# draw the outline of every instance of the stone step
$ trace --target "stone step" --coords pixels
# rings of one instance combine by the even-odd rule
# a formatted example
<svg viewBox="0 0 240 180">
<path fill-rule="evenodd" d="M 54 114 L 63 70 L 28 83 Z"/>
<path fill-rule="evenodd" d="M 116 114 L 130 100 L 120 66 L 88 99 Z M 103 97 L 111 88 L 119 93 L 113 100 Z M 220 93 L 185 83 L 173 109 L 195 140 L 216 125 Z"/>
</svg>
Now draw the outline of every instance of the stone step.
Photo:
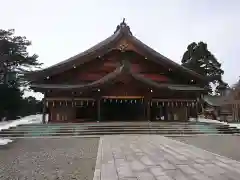
<svg viewBox="0 0 240 180">
<path fill-rule="evenodd" d="M 173 135 L 194 134 L 192 135 L 201 134 L 240 134 L 240 130 L 233 127 L 230 127 L 227 125 L 212 123 L 186 122 L 124 122 L 116 122 L 110 123 L 102 122 L 98 123 L 94 122 L 95 123 L 70 123 L 48 124 L 37 124 L 23 125 L 5 130 L 0 131 L 0 137 L 30 137 L 53 136 L 75 136 L 96 135 L 119 134 L 166 134 Z"/>
<path fill-rule="evenodd" d="M 60 124 L 43 124 L 27 125 L 21 125 L 18 127 L 52 127 L 67 126 L 71 127 L 72 125 L 73 127 L 76 126 L 86 127 L 84 126 L 91 127 L 102 127 L 102 126 L 106 127 L 129 126 L 182 126 L 193 125 L 197 123 L 185 124 L 163 124 L 159 123 L 153 124 L 154 123 L 142 124 L 137 123 L 133 124 L 126 124 L 122 123 L 116 124 L 100 124 L 102 123 L 96 124 L 80 124 L 82 123 L 75 124 L 64 123 Z M 198 125 L 201 124 L 200 122 Z"/>
<path fill-rule="evenodd" d="M 158 128 L 175 127 L 194 127 L 194 126 L 198 127 L 206 124 L 199 124 L 181 125 L 167 125 L 169 124 L 163 125 L 155 125 L 150 124 L 146 125 L 114 125 L 98 126 L 94 126 L 84 125 L 86 126 L 78 125 L 68 125 L 50 126 L 46 125 L 40 126 L 18 126 L 17 128 L 21 129 L 38 128 L 45 128 L 52 127 L 60 128 L 58 127 L 71 128 L 81 127 L 98 128 L 112 128 L 127 127 L 131 128 L 132 127 L 145 128 L 154 127 Z M 226 128 L 233 128 L 235 127 L 230 127 L 225 125 L 213 124 L 207 124 L 209 126 Z M 17 127 L 13 127 L 9 129 L 14 129 Z"/>
<path fill-rule="evenodd" d="M 8 129 L 0 131 L 1 132 L 38 132 L 36 131 L 41 132 L 45 130 L 50 130 L 57 131 L 55 130 L 68 131 L 104 131 L 102 130 L 111 131 L 118 130 L 122 131 L 127 130 L 125 131 L 138 130 L 171 130 L 179 130 L 177 131 L 186 130 L 200 130 L 204 129 L 204 127 L 200 128 L 202 127 L 182 128 L 170 128 L 172 127 L 166 128 L 133 128 L 121 127 L 119 128 L 93 128 L 95 129 L 89 128 L 43 128 L 27 129 Z M 229 131 L 235 130 L 239 130 L 237 129 L 232 129 L 224 128 L 217 129 L 219 128 L 208 127 L 208 129 L 206 127 L 206 130 L 212 130 L 226 131 L 231 130 Z"/>
<path fill-rule="evenodd" d="M 106 132 L 131 132 L 135 131 L 158 132 L 180 132 L 178 133 L 187 132 L 202 132 L 199 130 L 193 129 L 181 130 L 177 130 L 171 129 L 173 130 L 168 130 L 148 129 L 141 130 L 137 129 L 133 129 L 131 130 L 115 130 L 103 131 Z M 5 134 L 16 134 L 20 133 L 24 134 L 31 133 L 45 133 L 41 131 L 13 131 L 15 132 L 9 131 L 2 131 L 1 133 L 0 131 L 0 135 Z M 93 130 L 95 131 L 87 130 L 58 130 L 60 131 L 56 131 L 53 133 L 58 132 L 64 133 L 67 132 L 102 132 L 102 130 Z M 222 133 L 227 132 L 231 133 L 236 131 L 229 131 L 225 130 L 227 131 L 218 131 L 218 133 Z M 204 130 L 204 132 L 217 132 L 214 130 Z M 44 132 L 47 133 L 49 132 Z"/>
<path fill-rule="evenodd" d="M 98 131 L 104 131 L 102 130 L 109 131 L 137 131 L 135 130 L 142 131 L 198 131 L 203 130 L 203 129 L 197 128 L 184 128 L 186 129 L 167 128 L 169 129 L 165 128 L 164 129 L 158 128 L 127 128 L 109 129 L 74 129 L 66 129 L 63 128 L 59 129 L 49 129 L 49 131 L 75 131 L 73 132 L 80 131 L 93 131 L 91 132 Z M 0 134 L 9 132 L 14 133 L 20 132 L 18 133 L 25 132 L 29 132 L 27 133 L 36 132 L 43 132 L 43 130 L 47 131 L 48 129 L 39 130 L 41 129 L 30 130 L 32 129 L 26 130 L 21 130 L 15 129 L 17 130 L 4 130 L 0 131 Z M 240 131 L 238 129 L 204 129 L 205 131 L 216 131 L 223 132 L 228 131 L 233 132 L 231 131 L 238 132 Z"/>
<path fill-rule="evenodd" d="M 50 136 L 76 136 L 93 135 L 111 135 L 128 134 L 150 134 L 147 132 L 138 131 L 134 132 L 97 132 L 81 133 L 61 133 L 43 134 L 34 137 Z M 23 137 L 33 137 L 35 136 L 30 135 L 16 134 L 15 135 L 9 134 L 4 134 L 6 135 L 1 135 L 0 137 L 6 138 Z M 178 133 L 160 132 L 162 133 L 151 133 L 153 134 L 157 134 L 162 135 L 166 134 L 173 135 L 183 135 Z M 199 134 L 203 134 L 205 133 L 197 132 L 199 133 L 193 132 L 185 133 L 186 134 L 190 134 L 195 135 Z M 217 134 L 215 133 L 208 133 L 211 134 Z"/>
<path fill-rule="evenodd" d="M 217 131 L 215 130 L 207 129 L 203 131 L 202 131 L 198 129 L 163 129 L 140 129 L 142 130 L 136 129 L 123 129 L 103 131 L 100 129 L 94 130 L 66 130 L 58 129 L 60 130 L 46 132 L 42 131 L 4 131 L 0 132 L 0 135 L 9 134 L 38 134 L 63 133 L 85 133 L 92 132 L 90 133 L 105 132 L 133 132 L 137 131 L 142 132 L 150 132 L 148 133 L 160 132 L 179 133 L 184 133 L 193 132 L 195 133 L 200 132 L 207 133 L 211 132 L 224 133 L 237 133 L 240 131 L 236 131 L 232 130 L 233 131 L 227 130 Z"/>
</svg>

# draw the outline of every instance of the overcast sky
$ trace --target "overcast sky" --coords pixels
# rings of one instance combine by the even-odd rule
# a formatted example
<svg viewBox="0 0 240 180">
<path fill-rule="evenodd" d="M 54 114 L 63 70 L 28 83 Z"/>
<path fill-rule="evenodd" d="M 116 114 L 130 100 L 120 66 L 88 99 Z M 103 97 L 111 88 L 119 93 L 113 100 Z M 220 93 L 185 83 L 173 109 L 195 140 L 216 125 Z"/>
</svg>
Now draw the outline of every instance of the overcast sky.
<svg viewBox="0 0 240 180">
<path fill-rule="evenodd" d="M 203 0 L 199 1 L 191 0 L 84 0 L 7 0 L 9 1 L 1 0 L 1 11 L 0 28 L 3 29 L 15 28 L 16 34 L 25 36 L 32 41 L 32 47 L 28 50 L 39 55 L 39 60 L 44 63 L 45 67 L 56 63 L 79 53 L 110 36 L 124 17 L 134 35 L 142 41 L 165 56 L 175 61 L 180 63 L 182 56 L 186 49 L 187 45 L 194 41 L 203 41 L 207 43 L 210 50 L 222 64 L 225 73 L 224 80 L 231 84 L 237 81 L 240 74 L 240 63 L 239 59 L 240 43 L 240 0 Z"/>
</svg>

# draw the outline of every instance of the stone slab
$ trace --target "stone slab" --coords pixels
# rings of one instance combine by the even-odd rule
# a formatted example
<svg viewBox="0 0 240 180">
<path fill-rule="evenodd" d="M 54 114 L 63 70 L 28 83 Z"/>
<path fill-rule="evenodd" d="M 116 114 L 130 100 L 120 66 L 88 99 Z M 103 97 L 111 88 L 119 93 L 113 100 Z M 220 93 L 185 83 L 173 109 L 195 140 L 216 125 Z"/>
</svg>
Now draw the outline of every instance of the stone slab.
<svg viewBox="0 0 240 180">
<path fill-rule="evenodd" d="M 223 179 L 240 180 L 240 162 L 235 161 L 225 157 L 217 155 L 187 144 L 159 135 L 113 135 L 109 136 L 107 135 L 101 137 L 99 145 L 99 150 L 96 165 L 94 180 L 99 180 L 118 179 L 123 180 L 127 179 L 134 180 L 154 180 L 158 179 L 165 180 L 208 180 Z"/>
</svg>

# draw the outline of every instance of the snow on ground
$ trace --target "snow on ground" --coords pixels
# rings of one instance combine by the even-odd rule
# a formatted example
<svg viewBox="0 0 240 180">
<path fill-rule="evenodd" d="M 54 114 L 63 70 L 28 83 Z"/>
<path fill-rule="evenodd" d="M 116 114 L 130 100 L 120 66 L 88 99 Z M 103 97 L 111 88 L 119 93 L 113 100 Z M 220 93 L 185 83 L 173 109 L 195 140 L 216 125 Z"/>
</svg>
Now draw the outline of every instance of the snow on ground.
<svg viewBox="0 0 240 180">
<path fill-rule="evenodd" d="M 234 127 L 238 129 L 240 129 L 240 124 L 233 123 L 229 123 L 216 120 L 202 118 L 198 118 L 198 121 L 201 122 L 214 123 L 218 123 L 226 125 L 229 125 L 230 127 Z"/>
<path fill-rule="evenodd" d="M 202 118 L 198 118 L 199 123 L 200 122 L 213 123 L 227 124 L 229 123 L 226 122 L 222 122 L 217 120 Z"/>
<path fill-rule="evenodd" d="M 15 127 L 19 125 L 28 124 L 37 124 L 42 123 L 42 115 L 40 114 L 36 114 L 38 115 L 32 115 L 28 116 L 15 120 L 0 122 L 0 131 L 4 129 L 8 129 L 12 127 Z M 13 141 L 13 140 L 10 139 L 0 138 L 0 146 L 3 145 L 5 145 Z M 48 116 L 46 116 L 46 120 L 48 120 Z"/>
<path fill-rule="evenodd" d="M 6 145 L 14 140 L 8 139 L 0 139 L 0 146 L 5 145 Z"/>
<path fill-rule="evenodd" d="M 231 123 L 227 124 L 231 127 L 235 127 L 239 129 L 240 129 L 240 124 Z"/>
</svg>

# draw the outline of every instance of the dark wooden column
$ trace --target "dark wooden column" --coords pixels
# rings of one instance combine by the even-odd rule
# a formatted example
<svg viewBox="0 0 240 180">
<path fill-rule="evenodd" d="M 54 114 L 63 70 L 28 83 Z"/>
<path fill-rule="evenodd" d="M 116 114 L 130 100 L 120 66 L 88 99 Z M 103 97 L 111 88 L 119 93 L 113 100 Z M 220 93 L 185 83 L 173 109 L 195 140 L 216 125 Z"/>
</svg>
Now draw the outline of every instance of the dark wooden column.
<svg viewBox="0 0 240 180">
<path fill-rule="evenodd" d="M 47 106 L 49 110 L 48 113 L 49 113 L 48 116 L 48 122 L 51 122 L 52 118 L 52 112 L 50 107 L 50 103 L 48 101 L 48 106 Z"/>
<path fill-rule="evenodd" d="M 144 101 L 146 113 L 145 112 L 145 117 L 149 122 L 151 119 L 151 98 L 149 96 L 145 96 L 147 97 L 144 97 Z"/>
<path fill-rule="evenodd" d="M 195 102 L 193 103 L 195 108 L 196 108 L 196 121 L 198 121 L 198 111 L 199 113 L 198 109 L 199 105 L 198 107 L 198 100 L 195 105 Z"/>
<path fill-rule="evenodd" d="M 97 107 L 97 121 L 100 122 L 101 120 L 101 99 L 99 98 L 98 97 L 96 101 L 97 105 L 96 103 Z"/>
<path fill-rule="evenodd" d="M 42 118 L 42 123 L 45 124 L 46 122 L 46 93 L 44 93 L 43 101 L 43 105 Z"/>
<path fill-rule="evenodd" d="M 151 100 L 148 99 L 147 102 L 147 120 L 150 121 L 151 121 Z"/>
</svg>

